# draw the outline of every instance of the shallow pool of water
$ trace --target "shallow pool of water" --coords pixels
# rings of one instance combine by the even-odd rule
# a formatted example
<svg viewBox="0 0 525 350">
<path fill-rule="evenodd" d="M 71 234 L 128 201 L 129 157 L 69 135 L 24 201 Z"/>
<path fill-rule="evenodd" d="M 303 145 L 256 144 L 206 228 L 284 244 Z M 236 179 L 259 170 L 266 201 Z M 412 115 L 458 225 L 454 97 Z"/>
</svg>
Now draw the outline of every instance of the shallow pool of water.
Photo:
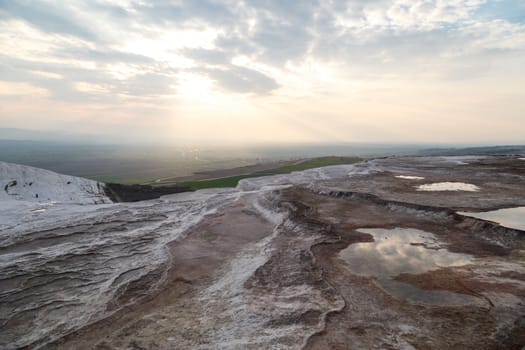
<svg viewBox="0 0 525 350">
<path fill-rule="evenodd" d="M 525 207 L 517 207 L 513 208 L 508 208 L 485 212 L 459 212 L 459 214 L 496 222 L 501 225 L 510 228 L 525 230 Z"/>
<path fill-rule="evenodd" d="M 460 182 L 441 182 L 437 183 L 425 184 L 417 186 L 417 191 L 475 191 L 479 191 L 480 189 L 478 186 L 471 184 Z"/>
<path fill-rule="evenodd" d="M 422 180 L 425 178 L 423 177 L 418 176 L 402 175 L 396 175 L 395 177 L 400 179 L 415 180 Z"/>
<path fill-rule="evenodd" d="M 458 305 L 477 303 L 477 298 L 466 295 L 444 291 L 435 291 L 423 290 L 406 283 L 393 280 L 394 277 L 402 273 L 420 274 L 443 267 L 460 266 L 468 264 L 472 261 L 473 257 L 467 254 L 453 253 L 444 248 L 433 234 L 425 231 L 409 228 L 401 228 L 387 229 L 374 228 L 370 229 L 358 229 L 359 232 L 367 233 L 373 235 L 374 241 L 352 244 L 340 252 L 339 257 L 344 260 L 353 274 L 376 277 L 376 283 L 387 292 L 397 298 L 415 303 Z"/>
<path fill-rule="evenodd" d="M 396 276 L 401 273 L 421 273 L 441 267 L 465 265 L 473 258 L 466 254 L 453 253 L 441 247 L 436 237 L 431 233 L 416 229 L 408 228 L 381 229 L 374 228 L 372 229 L 359 229 L 359 232 L 371 234 L 374 238 L 374 242 L 367 242 L 352 244 L 340 252 L 340 257 L 346 261 L 355 274 L 386 277 L 387 276 Z"/>
<path fill-rule="evenodd" d="M 439 305 L 450 305 L 454 306 L 467 305 L 477 305 L 481 306 L 485 304 L 485 301 L 479 298 L 470 295 L 451 292 L 443 290 L 423 290 L 407 283 L 401 282 L 395 280 L 382 278 L 377 280 L 378 285 L 389 294 L 412 303 L 420 304 Z"/>
</svg>

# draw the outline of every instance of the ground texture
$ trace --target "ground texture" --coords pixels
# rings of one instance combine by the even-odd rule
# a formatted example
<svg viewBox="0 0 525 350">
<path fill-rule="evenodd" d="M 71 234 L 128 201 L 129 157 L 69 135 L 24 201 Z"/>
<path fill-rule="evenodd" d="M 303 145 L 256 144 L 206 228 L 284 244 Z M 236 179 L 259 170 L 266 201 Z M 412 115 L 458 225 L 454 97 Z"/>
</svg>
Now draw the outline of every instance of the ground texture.
<svg viewBox="0 0 525 350">
<path fill-rule="evenodd" d="M 42 213 L 29 215 L 24 211 L 37 210 L 36 204 L 20 203 L 9 210 L 11 225 L 4 225 L 0 234 L 0 268 L 1 348 L 91 349 L 519 349 L 525 347 L 525 232 L 498 223 L 458 214 L 525 206 L 525 162 L 517 157 L 398 157 L 310 170 L 290 174 L 242 180 L 236 189 L 210 190 L 166 196 L 156 200 L 133 203 L 102 204 L 77 207 L 55 204 Z M 462 182 L 478 186 L 479 191 L 418 191 L 418 185 L 438 182 Z M 15 214 L 25 218 L 23 223 L 15 224 Z M 395 176 L 418 176 L 409 180 Z"/>
</svg>

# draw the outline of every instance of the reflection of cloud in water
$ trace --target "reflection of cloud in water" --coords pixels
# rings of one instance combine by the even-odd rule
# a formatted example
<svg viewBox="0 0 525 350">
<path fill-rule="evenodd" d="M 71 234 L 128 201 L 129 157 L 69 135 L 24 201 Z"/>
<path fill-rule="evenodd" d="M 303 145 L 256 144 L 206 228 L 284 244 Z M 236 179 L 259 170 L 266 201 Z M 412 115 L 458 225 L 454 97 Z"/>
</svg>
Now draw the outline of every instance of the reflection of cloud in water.
<svg viewBox="0 0 525 350">
<path fill-rule="evenodd" d="M 439 242 L 433 234 L 421 230 L 406 228 L 396 228 L 394 229 L 362 229 L 358 231 L 370 234 L 374 237 L 375 242 L 368 242 L 353 244 L 340 252 L 340 257 L 344 259 L 353 273 L 361 275 L 368 275 L 377 277 L 376 283 L 389 294 L 399 299 L 408 301 L 412 303 L 436 305 L 485 305 L 483 300 L 472 296 L 439 290 L 424 290 L 403 282 L 390 279 L 402 273 L 420 274 L 440 267 L 459 266 L 467 264 L 471 261 L 472 255 L 453 253 L 439 246 Z"/>
<path fill-rule="evenodd" d="M 439 247 L 437 240 L 431 233 L 415 229 L 405 228 L 397 228 L 393 229 L 362 229 L 358 231 L 370 234 L 374 237 L 375 242 L 369 242 L 353 244 L 340 252 L 340 257 L 346 261 L 353 273 L 363 275 L 369 275 L 381 277 L 395 276 L 401 273 L 421 273 L 441 267 L 465 265 L 472 259 L 470 255 L 454 253 Z M 417 245 L 413 244 L 424 244 L 427 246 Z"/>
<path fill-rule="evenodd" d="M 514 208 L 509 208 L 492 211 L 475 213 L 471 212 L 459 212 L 459 214 L 496 222 L 503 226 L 516 229 L 525 230 L 525 207 L 518 207 Z"/>
<path fill-rule="evenodd" d="M 478 186 L 471 184 L 459 182 L 438 182 L 440 183 L 435 183 L 419 185 L 417 188 L 418 191 L 468 191 L 472 192 L 481 190 Z"/>
</svg>

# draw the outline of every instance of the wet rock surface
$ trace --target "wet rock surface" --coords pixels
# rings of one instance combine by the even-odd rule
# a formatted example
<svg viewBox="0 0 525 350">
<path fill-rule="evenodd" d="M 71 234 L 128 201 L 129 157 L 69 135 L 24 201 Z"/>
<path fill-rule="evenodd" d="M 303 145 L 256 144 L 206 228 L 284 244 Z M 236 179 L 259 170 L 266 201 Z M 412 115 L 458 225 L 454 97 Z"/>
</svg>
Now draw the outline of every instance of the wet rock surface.
<svg viewBox="0 0 525 350">
<path fill-rule="evenodd" d="M 321 168 L 288 175 L 242 180 L 237 189 L 201 191 L 172 195 L 149 201 L 69 208 L 55 205 L 40 213 L 24 214 L 24 224 L 7 226 L 0 233 L 0 298 L 1 318 L 0 347 L 8 349 L 29 348 L 60 349 L 405 349 L 521 349 L 525 344 L 525 231 L 461 214 L 456 211 L 478 212 L 525 205 L 525 162 L 515 157 L 404 157 L 374 160 L 354 165 Z M 478 191 L 418 192 L 417 185 L 438 182 L 465 182 L 479 187 Z M 17 207 L 19 211 L 36 209 L 29 204 Z"/>
</svg>

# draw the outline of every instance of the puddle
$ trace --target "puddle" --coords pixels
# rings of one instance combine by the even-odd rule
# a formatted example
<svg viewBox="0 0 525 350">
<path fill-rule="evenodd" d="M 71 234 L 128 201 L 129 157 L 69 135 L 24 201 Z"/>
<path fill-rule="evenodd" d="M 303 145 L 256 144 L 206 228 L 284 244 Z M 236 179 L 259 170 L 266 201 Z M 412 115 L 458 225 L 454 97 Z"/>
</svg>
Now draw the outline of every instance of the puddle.
<svg viewBox="0 0 525 350">
<path fill-rule="evenodd" d="M 481 190 L 478 186 L 471 184 L 460 182 L 441 182 L 437 183 L 425 184 L 417 186 L 417 191 L 471 191 L 471 192 Z"/>
<path fill-rule="evenodd" d="M 417 304 L 440 305 L 449 305 L 454 306 L 473 305 L 484 306 L 486 303 L 478 298 L 470 295 L 440 290 L 423 290 L 409 284 L 389 279 L 378 279 L 377 283 L 388 293 L 399 298 L 404 299 Z"/>
<path fill-rule="evenodd" d="M 417 176 L 401 175 L 396 175 L 395 177 L 397 178 L 411 180 L 422 180 L 425 178 L 423 177 Z"/>
<path fill-rule="evenodd" d="M 471 255 L 454 253 L 440 247 L 438 240 L 432 233 L 410 228 L 396 228 L 394 229 L 360 229 L 359 232 L 371 234 L 375 241 L 353 244 L 340 252 L 340 257 L 348 263 L 355 274 L 382 277 L 394 277 L 401 273 L 421 273 L 441 267 L 465 265 L 472 259 Z"/>
<path fill-rule="evenodd" d="M 459 214 L 482 219 L 491 221 L 496 222 L 501 225 L 510 228 L 516 229 L 525 230 L 525 207 L 516 207 L 514 208 L 508 208 L 485 212 L 457 212 Z"/>
<path fill-rule="evenodd" d="M 374 242 L 367 242 L 352 244 L 340 252 L 339 257 L 343 259 L 354 274 L 377 277 L 376 284 L 395 297 L 415 303 L 458 305 L 477 303 L 477 298 L 466 295 L 444 291 L 431 291 L 423 290 L 406 283 L 393 280 L 392 278 L 402 273 L 420 274 L 443 267 L 458 266 L 469 264 L 473 256 L 466 254 L 453 253 L 440 246 L 439 242 L 435 236 L 431 233 L 415 229 L 406 228 L 384 229 L 360 229 L 359 232 L 371 234 L 374 238 Z"/>
<path fill-rule="evenodd" d="M 525 160 L 525 158 L 518 158 L 521 160 Z"/>
<path fill-rule="evenodd" d="M 46 209 L 44 208 L 39 208 L 41 209 L 36 209 L 31 212 L 33 213 L 42 213 L 46 211 Z"/>
</svg>

